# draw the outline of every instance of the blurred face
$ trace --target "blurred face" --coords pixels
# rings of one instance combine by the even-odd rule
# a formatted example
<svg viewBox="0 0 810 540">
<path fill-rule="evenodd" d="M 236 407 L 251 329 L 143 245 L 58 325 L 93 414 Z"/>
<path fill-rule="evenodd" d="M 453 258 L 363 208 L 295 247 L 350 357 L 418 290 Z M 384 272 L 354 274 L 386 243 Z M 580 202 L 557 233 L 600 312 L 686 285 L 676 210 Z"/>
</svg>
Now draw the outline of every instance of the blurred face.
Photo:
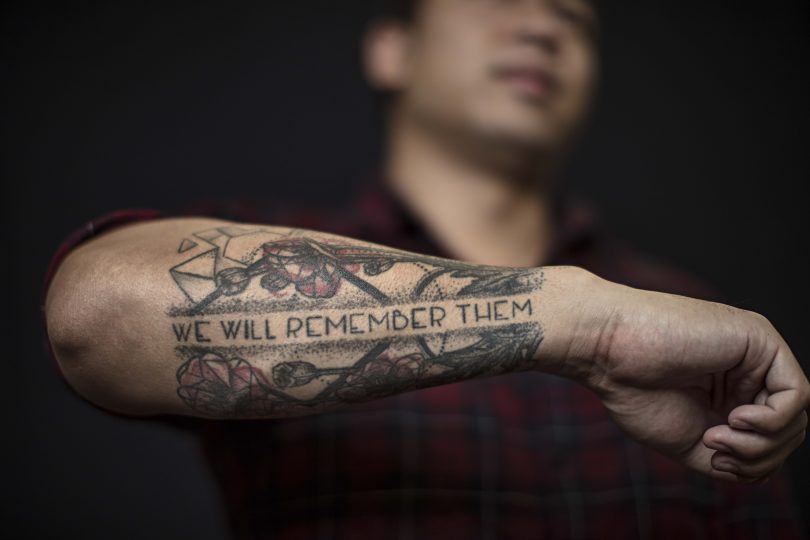
<svg viewBox="0 0 810 540">
<path fill-rule="evenodd" d="M 412 27 L 401 32 L 401 40 L 389 39 L 386 46 L 400 49 L 383 55 L 383 77 L 377 81 L 398 93 L 399 112 L 425 124 L 436 132 L 483 137 L 486 141 L 510 143 L 538 148 L 559 148 L 566 143 L 584 118 L 596 77 L 595 35 L 597 22 L 594 10 L 588 0 L 423 0 Z"/>
</svg>

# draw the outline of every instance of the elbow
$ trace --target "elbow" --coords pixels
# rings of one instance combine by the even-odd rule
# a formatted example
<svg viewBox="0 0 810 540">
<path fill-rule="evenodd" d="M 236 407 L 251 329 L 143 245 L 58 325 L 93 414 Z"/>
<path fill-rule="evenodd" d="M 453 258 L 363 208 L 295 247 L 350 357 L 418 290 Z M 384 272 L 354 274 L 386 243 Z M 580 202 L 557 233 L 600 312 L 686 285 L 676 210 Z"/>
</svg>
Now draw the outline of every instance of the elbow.
<svg viewBox="0 0 810 540">
<path fill-rule="evenodd" d="M 131 392 L 127 383 L 122 343 L 126 338 L 121 325 L 120 306 L 127 301 L 116 288 L 114 281 L 115 272 L 110 273 L 103 261 L 105 255 L 80 247 L 63 261 L 48 289 L 44 307 L 47 336 L 56 362 L 68 385 L 84 399 L 110 412 L 129 415 L 149 414 L 144 398 Z"/>
</svg>

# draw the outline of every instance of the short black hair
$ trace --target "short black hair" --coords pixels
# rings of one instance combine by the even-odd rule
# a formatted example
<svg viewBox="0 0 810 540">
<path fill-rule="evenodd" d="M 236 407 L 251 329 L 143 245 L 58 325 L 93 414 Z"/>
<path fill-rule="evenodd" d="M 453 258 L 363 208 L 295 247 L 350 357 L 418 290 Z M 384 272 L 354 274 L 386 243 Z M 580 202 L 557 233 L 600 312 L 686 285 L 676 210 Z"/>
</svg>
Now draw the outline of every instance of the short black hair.
<svg viewBox="0 0 810 540">
<path fill-rule="evenodd" d="M 394 20 L 409 23 L 413 21 L 419 4 L 419 0 L 377 0 L 375 3 L 376 7 L 375 12 L 375 18 Z"/>
</svg>

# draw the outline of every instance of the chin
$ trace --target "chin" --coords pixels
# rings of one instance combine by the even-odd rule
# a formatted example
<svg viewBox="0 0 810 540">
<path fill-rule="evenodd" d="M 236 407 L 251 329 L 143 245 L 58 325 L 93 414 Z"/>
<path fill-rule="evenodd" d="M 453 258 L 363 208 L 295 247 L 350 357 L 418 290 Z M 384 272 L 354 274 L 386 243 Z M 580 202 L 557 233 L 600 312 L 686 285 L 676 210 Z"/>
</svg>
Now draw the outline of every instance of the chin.
<svg viewBox="0 0 810 540">
<path fill-rule="evenodd" d="M 564 131 L 550 118 L 546 111 L 537 111 L 533 114 L 528 112 L 524 107 L 482 107 L 474 117 L 471 128 L 493 142 L 500 141 L 508 144 L 539 149 L 553 146 L 564 137 Z"/>
<path fill-rule="evenodd" d="M 556 142 L 562 138 L 558 132 L 547 125 L 528 124 L 524 122 L 491 122 L 484 125 L 479 124 L 475 130 L 491 143 L 509 145 L 539 150 L 555 146 Z"/>
</svg>

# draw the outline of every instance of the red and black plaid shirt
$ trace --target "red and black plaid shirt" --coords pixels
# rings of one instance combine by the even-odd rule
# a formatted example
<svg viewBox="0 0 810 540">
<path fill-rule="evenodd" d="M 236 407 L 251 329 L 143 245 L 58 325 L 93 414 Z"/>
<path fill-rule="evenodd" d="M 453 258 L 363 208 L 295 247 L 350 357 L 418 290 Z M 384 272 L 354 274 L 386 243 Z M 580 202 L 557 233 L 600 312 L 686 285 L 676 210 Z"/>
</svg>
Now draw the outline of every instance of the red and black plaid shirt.
<svg viewBox="0 0 810 540">
<path fill-rule="evenodd" d="M 198 435 L 223 492 L 234 535 L 239 538 L 307 539 L 312 538 L 462 538 L 669 538 L 752 539 L 804 537 L 784 471 L 762 487 L 718 482 L 694 472 L 624 437 L 594 394 L 567 379 L 536 373 L 520 373 L 462 382 L 398 395 L 313 416 L 279 420 L 212 421 L 192 419 L 168 420 Z M 328 215 L 310 211 L 265 211 L 256 203 L 233 202 L 196 207 L 193 213 L 244 221 L 274 223 L 337 233 L 420 253 L 444 255 L 387 192 L 375 187 L 346 212 Z M 709 296 L 708 290 L 690 277 L 645 259 L 599 231 L 585 207 L 562 209 L 553 258 L 550 263 L 582 266 L 607 279 L 637 287 L 701 297 Z M 151 211 L 123 211 L 88 224 L 60 248 L 49 274 L 71 248 L 101 230 L 158 215 Z"/>
</svg>

